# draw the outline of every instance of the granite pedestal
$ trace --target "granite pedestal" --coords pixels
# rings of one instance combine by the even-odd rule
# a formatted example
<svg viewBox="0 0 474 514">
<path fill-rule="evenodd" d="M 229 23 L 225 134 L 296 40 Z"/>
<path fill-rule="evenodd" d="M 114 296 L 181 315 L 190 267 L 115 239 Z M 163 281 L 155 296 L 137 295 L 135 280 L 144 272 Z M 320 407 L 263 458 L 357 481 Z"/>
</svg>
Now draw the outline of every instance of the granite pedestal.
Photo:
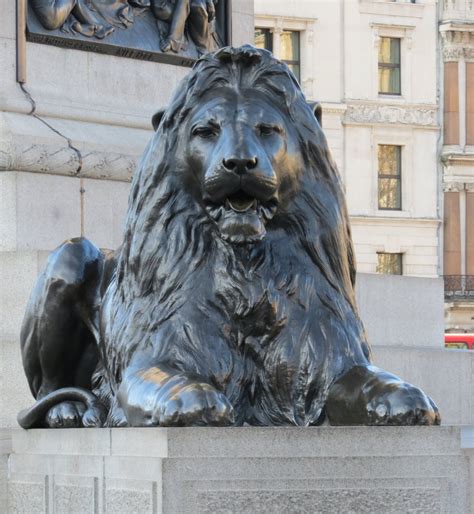
<svg viewBox="0 0 474 514">
<path fill-rule="evenodd" d="M 8 431 L 11 438 L 11 452 L 9 456 L 8 513 L 177 513 L 263 513 L 426 512 L 473 513 L 474 453 L 474 428 L 445 427 L 245 428 L 101 429 Z"/>
</svg>

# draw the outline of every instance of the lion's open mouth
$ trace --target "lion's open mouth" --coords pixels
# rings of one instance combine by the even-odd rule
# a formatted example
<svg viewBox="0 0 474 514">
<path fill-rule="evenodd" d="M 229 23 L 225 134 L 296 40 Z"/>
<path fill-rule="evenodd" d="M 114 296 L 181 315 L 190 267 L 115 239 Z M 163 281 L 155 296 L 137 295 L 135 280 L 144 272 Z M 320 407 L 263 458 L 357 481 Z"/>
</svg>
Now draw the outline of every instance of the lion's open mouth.
<svg viewBox="0 0 474 514">
<path fill-rule="evenodd" d="M 227 241 L 238 244 L 245 244 L 254 243 L 263 239 L 266 233 L 265 224 L 273 218 L 278 208 L 278 202 L 276 198 L 265 201 L 261 200 L 257 197 L 247 193 L 243 190 L 239 190 L 229 195 L 222 201 L 218 203 L 208 199 L 204 202 L 206 210 L 209 215 L 218 226 L 222 238 Z"/>
<path fill-rule="evenodd" d="M 226 207 L 231 209 L 236 212 L 241 213 L 247 212 L 251 209 L 256 210 L 257 208 L 257 199 L 254 198 L 247 194 L 243 191 L 239 191 L 226 199 Z"/>
</svg>

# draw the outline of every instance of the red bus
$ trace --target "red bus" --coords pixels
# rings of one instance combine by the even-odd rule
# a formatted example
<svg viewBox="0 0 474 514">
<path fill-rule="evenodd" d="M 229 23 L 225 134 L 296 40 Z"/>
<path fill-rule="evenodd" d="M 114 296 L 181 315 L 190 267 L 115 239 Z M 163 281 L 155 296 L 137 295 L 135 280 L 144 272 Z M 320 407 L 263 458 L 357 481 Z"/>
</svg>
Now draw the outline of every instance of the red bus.
<svg viewBox="0 0 474 514">
<path fill-rule="evenodd" d="M 474 333 L 457 333 L 459 334 L 451 333 L 445 333 L 445 348 L 456 348 L 474 350 Z"/>
</svg>

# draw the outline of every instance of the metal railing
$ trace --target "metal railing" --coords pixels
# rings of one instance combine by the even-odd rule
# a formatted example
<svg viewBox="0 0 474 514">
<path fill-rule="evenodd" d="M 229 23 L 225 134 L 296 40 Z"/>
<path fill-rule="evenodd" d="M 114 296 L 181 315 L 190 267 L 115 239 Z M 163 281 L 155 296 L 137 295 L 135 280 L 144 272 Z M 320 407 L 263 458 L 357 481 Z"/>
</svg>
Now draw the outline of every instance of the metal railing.
<svg viewBox="0 0 474 514">
<path fill-rule="evenodd" d="M 444 275 L 444 282 L 445 298 L 448 299 L 471 300 L 474 301 L 474 275 Z"/>
</svg>

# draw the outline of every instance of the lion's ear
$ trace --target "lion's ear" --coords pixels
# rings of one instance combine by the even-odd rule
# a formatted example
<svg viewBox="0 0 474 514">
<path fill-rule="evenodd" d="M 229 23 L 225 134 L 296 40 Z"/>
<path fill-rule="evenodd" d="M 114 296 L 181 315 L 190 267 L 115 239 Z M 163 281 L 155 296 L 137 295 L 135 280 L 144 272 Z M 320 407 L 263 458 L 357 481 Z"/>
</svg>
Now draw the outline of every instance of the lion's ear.
<svg viewBox="0 0 474 514">
<path fill-rule="evenodd" d="M 314 101 L 310 101 L 312 102 L 308 102 L 308 104 L 312 110 L 314 115 L 316 118 L 320 126 L 322 127 L 322 106 L 320 102 Z"/>
<path fill-rule="evenodd" d="M 152 125 L 154 130 L 156 131 L 165 113 L 165 109 L 163 108 L 156 112 L 152 117 Z"/>
</svg>

